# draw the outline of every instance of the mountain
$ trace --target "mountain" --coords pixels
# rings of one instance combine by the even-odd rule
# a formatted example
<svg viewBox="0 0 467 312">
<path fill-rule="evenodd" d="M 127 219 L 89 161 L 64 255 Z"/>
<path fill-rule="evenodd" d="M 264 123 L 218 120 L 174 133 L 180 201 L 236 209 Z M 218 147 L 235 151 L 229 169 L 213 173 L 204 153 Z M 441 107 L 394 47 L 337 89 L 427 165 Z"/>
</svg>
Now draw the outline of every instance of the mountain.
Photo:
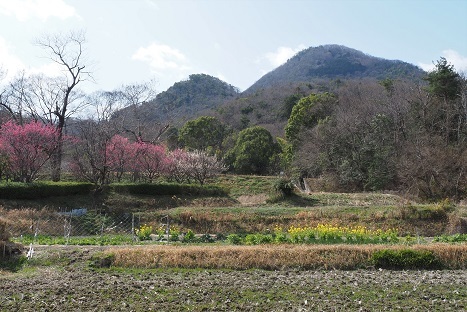
<svg viewBox="0 0 467 312">
<path fill-rule="evenodd" d="M 261 125 L 275 134 L 282 133 L 295 98 L 309 95 L 310 93 L 335 92 L 344 81 L 358 79 L 383 80 L 387 78 L 405 80 L 419 80 L 426 75 L 424 71 L 413 65 L 399 60 L 388 60 L 368 55 L 360 51 L 339 45 L 325 45 L 317 47 L 311 47 L 298 53 L 284 64 L 265 75 L 243 93 L 239 93 L 237 88 L 217 78 L 203 74 L 194 74 L 189 76 L 188 80 L 177 82 L 166 91 L 157 95 L 155 99 L 142 105 L 138 114 L 142 121 L 170 124 L 179 127 L 187 121 L 203 115 L 215 116 L 236 129 L 241 129 L 254 125 Z"/>
<path fill-rule="evenodd" d="M 402 61 L 394 60 L 388 60 L 368 55 L 360 51 L 339 45 L 322 45 L 324 46 L 311 47 L 298 53 L 284 64 L 263 76 L 243 93 L 251 93 L 263 88 L 280 85 L 302 82 L 307 82 L 316 78 L 323 79 L 349 79 L 353 78 L 398 79 L 420 79 L 425 73 L 423 70 L 411 64 Z"/>
<path fill-rule="evenodd" d="M 177 82 L 167 90 L 158 94 L 155 99 L 142 105 L 141 109 L 145 120 L 152 121 L 162 121 L 168 119 L 175 119 L 182 121 L 194 118 L 210 111 L 227 100 L 232 99 L 239 94 L 239 89 L 217 78 L 204 74 L 193 74 L 189 76 L 188 80 Z"/>
</svg>

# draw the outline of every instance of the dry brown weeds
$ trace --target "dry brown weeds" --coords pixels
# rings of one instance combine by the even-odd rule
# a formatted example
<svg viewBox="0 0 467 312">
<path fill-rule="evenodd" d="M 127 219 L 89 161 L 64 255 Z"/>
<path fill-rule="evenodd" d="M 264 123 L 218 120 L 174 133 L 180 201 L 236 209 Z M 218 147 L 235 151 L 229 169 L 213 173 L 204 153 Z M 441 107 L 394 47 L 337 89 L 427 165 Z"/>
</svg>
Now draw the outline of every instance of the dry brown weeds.
<svg viewBox="0 0 467 312">
<path fill-rule="evenodd" d="M 240 270 L 257 268 L 270 270 L 291 269 L 352 269 L 372 267 L 371 258 L 375 251 L 383 249 L 400 249 L 409 248 L 405 246 L 355 245 L 272 245 L 250 246 L 169 246 L 146 246 L 123 248 L 112 248 L 105 252 L 106 256 L 111 254 L 114 258 L 112 265 L 119 267 L 152 268 L 193 268 L 216 269 L 231 269 Z M 431 244 L 433 245 L 419 245 L 409 247 L 414 249 L 432 251 L 442 262 L 446 268 L 455 269 L 467 269 L 467 245 Z"/>
</svg>

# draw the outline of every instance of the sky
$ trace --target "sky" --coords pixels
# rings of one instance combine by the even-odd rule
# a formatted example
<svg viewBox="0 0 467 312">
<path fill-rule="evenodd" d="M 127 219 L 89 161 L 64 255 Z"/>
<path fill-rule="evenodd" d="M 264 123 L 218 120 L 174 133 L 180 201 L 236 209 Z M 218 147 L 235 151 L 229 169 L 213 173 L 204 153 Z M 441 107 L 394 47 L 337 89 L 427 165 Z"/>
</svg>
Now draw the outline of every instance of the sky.
<svg viewBox="0 0 467 312">
<path fill-rule="evenodd" d="M 338 44 L 359 50 L 367 54 L 393 60 L 402 60 L 429 71 L 440 57 L 445 57 L 458 71 L 467 73 L 467 0 L 0 0 L 0 67 L 7 73 L 3 80 L 7 81 L 20 72 L 56 75 L 60 72 L 47 56 L 46 51 L 33 43 L 45 35 L 65 35 L 72 31 L 83 31 L 85 35 L 85 66 L 92 71 L 94 81 L 85 81 L 80 85 L 85 91 L 112 90 L 124 85 L 155 80 L 157 92 L 164 91 L 176 82 L 188 79 L 189 75 L 203 73 L 219 78 L 243 91 L 268 72 L 279 66 L 301 50 L 326 44 Z"/>
</svg>

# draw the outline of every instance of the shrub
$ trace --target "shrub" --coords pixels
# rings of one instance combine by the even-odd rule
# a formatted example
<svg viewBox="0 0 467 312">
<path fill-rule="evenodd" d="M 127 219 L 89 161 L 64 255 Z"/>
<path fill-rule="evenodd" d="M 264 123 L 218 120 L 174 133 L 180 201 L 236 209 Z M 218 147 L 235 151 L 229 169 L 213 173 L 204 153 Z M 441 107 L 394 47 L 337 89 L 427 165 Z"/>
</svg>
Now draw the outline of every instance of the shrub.
<svg viewBox="0 0 467 312">
<path fill-rule="evenodd" d="M 278 192 L 285 196 L 291 196 L 294 188 L 294 186 L 291 180 L 287 178 L 279 178 L 274 184 L 274 189 Z"/>
<path fill-rule="evenodd" d="M 112 184 L 111 187 L 112 190 L 117 193 L 124 193 L 144 195 L 193 195 L 216 196 L 222 196 L 228 194 L 225 190 L 220 187 L 209 185 L 197 185 L 189 184 L 167 183 L 154 184 L 148 183 L 140 183 L 136 184 L 132 183 L 120 183 L 116 184 Z"/>
<path fill-rule="evenodd" d="M 441 262 L 435 256 L 432 251 L 418 250 L 404 249 L 400 250 L 396 250 L 384 249 L 375 252 L 372 256 L 372 261 L 375 266 L 379 268 L 390 269 L 437 269 L 441 268 Z"/>
<path fill-rule="evenodd" d="M 8 183 L 0 185 L 0 198 L 5 199 L 21 199 L 30 200 L 50 197 L 59 196 L 68 196 L 89 194 L 93 186 L 91 183 L 75 182 L 36 182 L 31 184 L 19 183 Z"/>
<path fill-rule="evenodd" d="M 186 234 L 184 236 L 182 240 L 182 242 L 188 243 L 193 242 L 194 242 L 196 238 L 194 232 L 192 230 L 188 230 Z"/>
<path fill-rule="evenodd" d="M 227 241 L 231 244 L 236 245 L 240 245 L 242 242 L 242 238 L 237 234 L 229 234 L 227 237 Z"/>
<path fill-rule="evenodd" d="M 450 235 L 445 235 L 434 237 L 433 241 L 435 242 L 452 243 L 467 242 L 467 234 L 463 234 L 457 233 L 458 234 Z"/>
<path fill-rule="evenodd" d="M 153 230 L 152 226 L 149 226 L 145 224 L 140 227 L 140 228 L 135 230 L 135 233 L 139 239 L 139 240 L 143 241 L 144 240 L 149 240 Z"/>
<path fill-rule="evenodd" d="M 214 241 L 214 240 L 211 236 L 210 234 L 204 234 L 200 237 L 198 238 L 199 242 L 206 243 L 213 243 Z"/>
<path fill-rule="evenodd" d="M 178 241 L 179 239 L 180 231 L 174 227 L 171 227 L 169 231 L 170 237 L 170 241 Z"/>
</svg>

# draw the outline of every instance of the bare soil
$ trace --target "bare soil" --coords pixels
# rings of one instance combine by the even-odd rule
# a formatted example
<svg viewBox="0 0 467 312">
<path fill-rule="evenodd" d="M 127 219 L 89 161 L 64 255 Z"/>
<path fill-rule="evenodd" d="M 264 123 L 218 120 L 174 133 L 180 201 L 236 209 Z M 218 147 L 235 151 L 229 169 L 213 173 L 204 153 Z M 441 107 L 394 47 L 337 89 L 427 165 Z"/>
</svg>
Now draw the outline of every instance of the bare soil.
<svg viewBox="0 0 467 312">
<path fill-rule="evenodd" d="M 147 270 L 125 269 L 93 269 L 90 264 L 94 255 L 107 247 L 61 247 L 57 246 L 39 247 L 35 251 L 33 261 L 18 273 L 0 272 L 0 311 L 400 311 L 410 309 L 414 311 L 467 311 L 467 270 L 449 271 L 404 271 L 370 270 L 343 271 L 333 270 L 304 271 L 292 270 L 275 271 L 253 270 L 240 271 L 222 270 L 209 270 L 161 269 Z M 44 265 L 48 258 L 51 265 Z"/>
</svg>

